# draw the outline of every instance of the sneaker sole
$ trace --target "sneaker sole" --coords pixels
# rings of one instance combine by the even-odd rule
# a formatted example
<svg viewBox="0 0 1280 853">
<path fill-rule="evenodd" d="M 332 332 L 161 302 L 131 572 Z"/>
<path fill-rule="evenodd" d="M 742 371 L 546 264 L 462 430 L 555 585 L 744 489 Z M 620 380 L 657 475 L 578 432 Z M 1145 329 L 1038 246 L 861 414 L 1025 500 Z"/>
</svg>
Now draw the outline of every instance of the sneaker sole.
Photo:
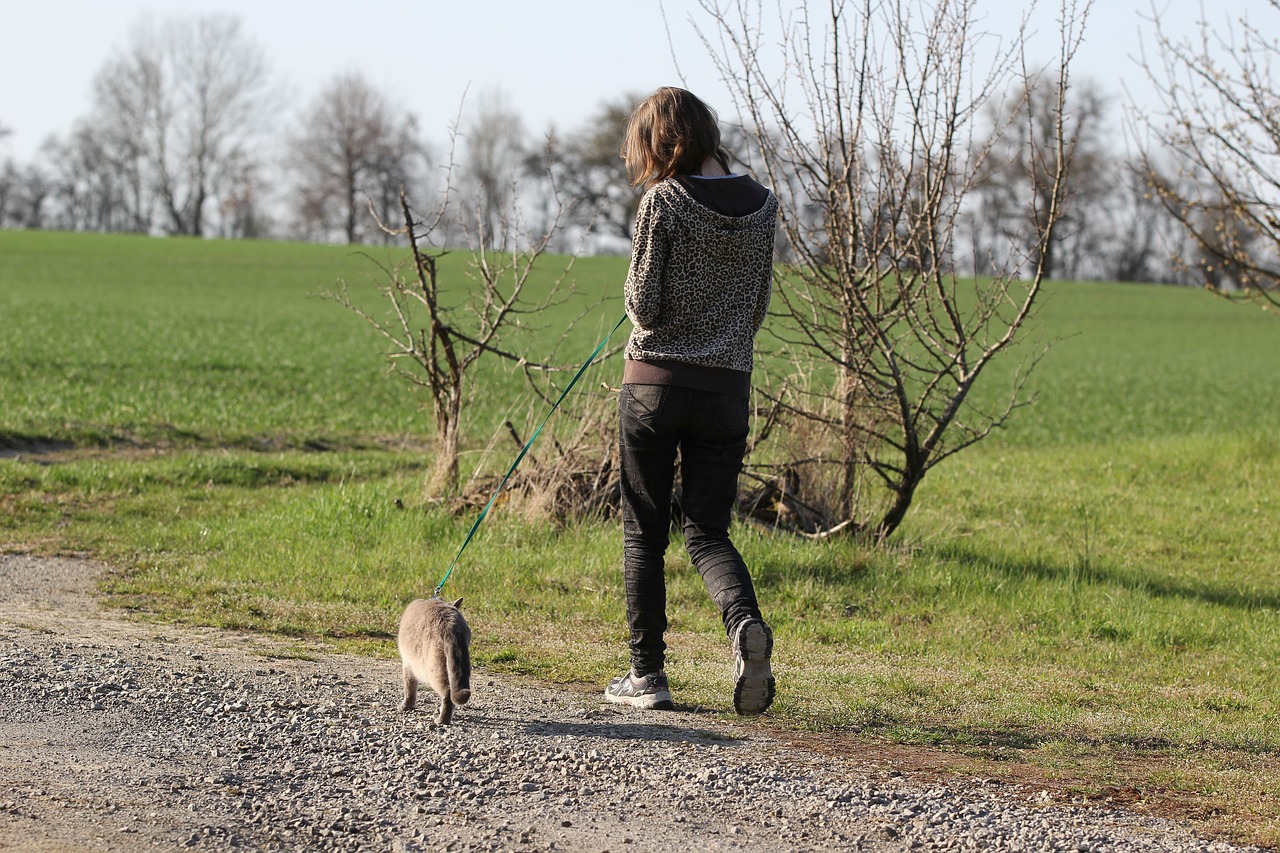
<svg viewBox="0 0 1280 853">
<path fill-rule="evenodd" d="M 742 626 L 737 637 L 737 652 L 743 670 L 737 675 L 734 692 L 734 708 L 739 715 L 757 715 L 764 712 L 772 703 L 776 690 L 776 682 L 771 670 L 772 632 L 763 622 L 754 621 Z"/>
</svg>

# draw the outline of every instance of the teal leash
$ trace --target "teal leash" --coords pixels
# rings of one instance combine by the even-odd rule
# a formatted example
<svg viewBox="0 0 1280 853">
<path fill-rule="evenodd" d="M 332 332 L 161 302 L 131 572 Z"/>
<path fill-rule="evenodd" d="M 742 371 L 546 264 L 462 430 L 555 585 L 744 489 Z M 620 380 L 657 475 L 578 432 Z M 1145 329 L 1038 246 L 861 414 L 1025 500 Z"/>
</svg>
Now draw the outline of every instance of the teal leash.
<svg viewBox="0 0 1280 853">
<path fill-rule="evenodd" d="M 525 444 L 505 474 L 486 505 L 475 521 L 450 565 L 435 589 L 434 597 L 439 597 L 444 586 L 451 576 L 463 553 L 471 542 L 492 506 L 512 475 L 557 409 L 588 368 L 627 318 L 625 313 L 613 328 L 600 342 L 578 370 L 532 435 Z"/>
</svg>

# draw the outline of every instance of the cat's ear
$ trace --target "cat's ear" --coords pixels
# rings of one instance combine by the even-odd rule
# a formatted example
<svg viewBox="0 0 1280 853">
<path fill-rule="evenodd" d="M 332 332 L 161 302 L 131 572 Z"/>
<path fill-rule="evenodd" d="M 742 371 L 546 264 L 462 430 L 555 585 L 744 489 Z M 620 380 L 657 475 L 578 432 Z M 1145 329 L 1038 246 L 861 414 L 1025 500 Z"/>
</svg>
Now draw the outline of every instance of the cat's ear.
<svg viewBox="0 0 1280 853">
<path fill-rule="evenodd" d="M 460 598 L 453 602 L 453 608 L 460 609 L 463 598 Z"/>
</svg>

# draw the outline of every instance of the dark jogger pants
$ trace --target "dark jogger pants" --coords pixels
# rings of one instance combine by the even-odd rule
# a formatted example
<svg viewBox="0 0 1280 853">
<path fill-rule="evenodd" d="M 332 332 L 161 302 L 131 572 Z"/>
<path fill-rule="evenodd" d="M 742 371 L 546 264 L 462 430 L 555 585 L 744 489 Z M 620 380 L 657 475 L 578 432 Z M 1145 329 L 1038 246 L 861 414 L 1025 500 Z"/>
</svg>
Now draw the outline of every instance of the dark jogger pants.
<svg viewBox="0 0 1280 853">
<path fill-rule="evenodd" d="M 667 626 L 664 557 L 669 541 L 671 502 L 677 454 L 680 460 L 685 543 L 688 553 L 721 613 L 729 636 L 744 620 L 761 618 L 749 571 L 727 535 L 749 429 L 748 398 L 669 386 L 623 384 L 619 399 L 620 448 L 625 587 L 633 669 L 639 676 L 659 671 L 664 667 L 664 633 Z"/>
</svg>

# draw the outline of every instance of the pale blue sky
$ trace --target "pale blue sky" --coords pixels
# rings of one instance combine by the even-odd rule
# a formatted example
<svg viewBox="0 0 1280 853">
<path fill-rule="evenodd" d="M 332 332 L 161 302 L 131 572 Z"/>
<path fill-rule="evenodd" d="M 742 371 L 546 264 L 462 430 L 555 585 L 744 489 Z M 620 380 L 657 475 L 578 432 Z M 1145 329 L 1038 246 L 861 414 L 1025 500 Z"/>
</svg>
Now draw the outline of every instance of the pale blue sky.
<svg viewBox="0 0 1280 853">
<path fill-rule="evenodd" d="M 88 113 L 92 77 L 145 13 L 158 17 L 226 13 L 241 17 L 245 31 L 263 45 L 276 76 L 286 83 L 294 101 L 307 99 L 339 72 L 356 69 L 419 118 L 424 134 L 441 141 L 469 83 L 472 97 L 489 88 L 505 92 L 533 131 L 577 127 L 601 101 L 629 91 L 646 92 L 662 84 L 679 83 L 659 4 L 654 0 L 619 3 L 609 0 L 388 0 L 358 5 L 281 0 L 0 0 L 0 122 L 15 132 L 0 143 L 0 158 L 29 159 L 48 134 L 66 134 L 75 119 Z M 1151 0 L 1095 0 L 1075 74 L 1094 78 L 1121 99 L 1126 86 L 1141 100 L 1149 90 L 1135 61 L 1143 42 L 1151 46 Z M 725 113 L 731 110 L 724 87 L 686 21 L 693 2 L 665 0 L 666 15 L 684 83 Z M 1028 3 L 1023 0 L 977 0 L 983 28 L 1002 38 L 1010 35 Z M 1192 34 L 1203 5 L 1197 0 L 1154 0 L 1169 34 Z M 1055 51 L 1058 0 L 1039 0 L 1032 22 L 1049 51 Z M 1207 15 L 1214 22 L 1267 6 L 1266 0 L 1212 0 Z"/>
</svg>

